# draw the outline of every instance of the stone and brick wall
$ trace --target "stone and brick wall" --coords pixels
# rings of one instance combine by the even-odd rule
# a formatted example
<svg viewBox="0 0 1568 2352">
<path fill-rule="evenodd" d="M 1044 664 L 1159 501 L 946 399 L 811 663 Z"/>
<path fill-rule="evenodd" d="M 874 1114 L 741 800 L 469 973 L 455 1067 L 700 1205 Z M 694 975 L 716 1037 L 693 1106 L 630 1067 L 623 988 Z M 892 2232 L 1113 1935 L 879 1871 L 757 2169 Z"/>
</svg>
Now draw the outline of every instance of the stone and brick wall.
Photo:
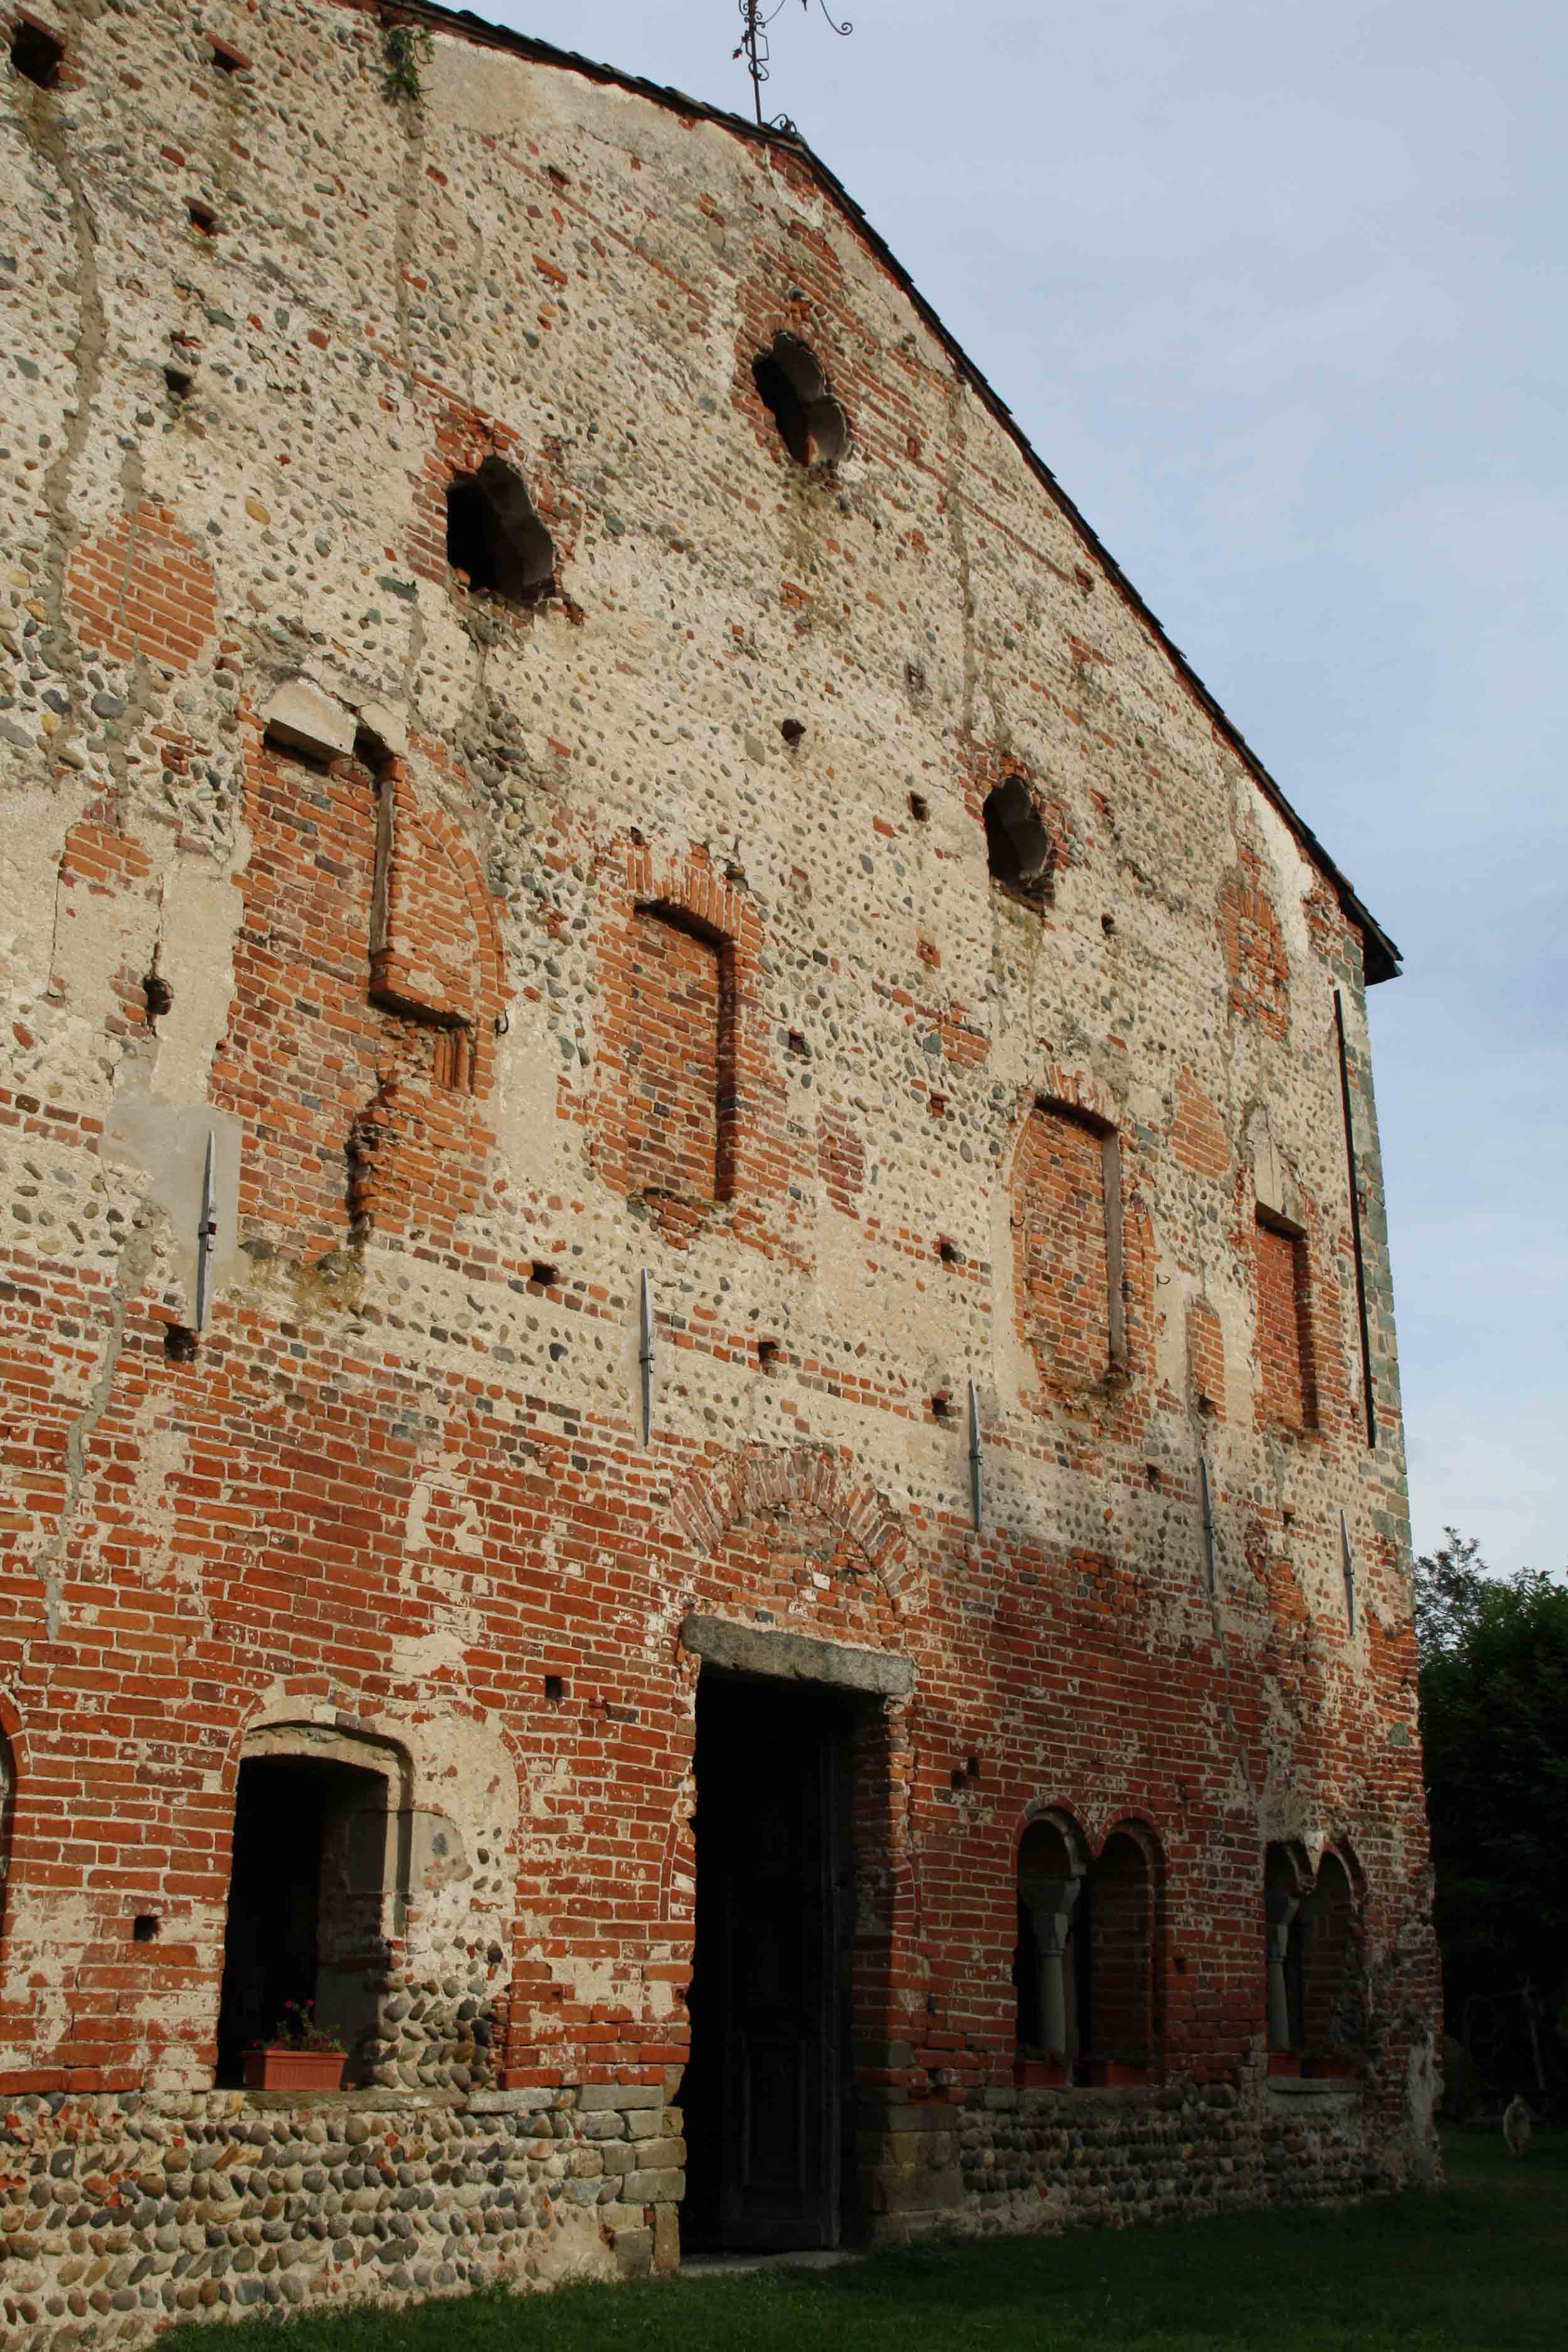
<svg viewBox="0 0 1568 2352">
<path fill-rule="evenodd" d="M 0 2307 L 16 2345 L 138 2343 L 169 2314 L 329 2292 L 393 2294 L 672 2260 L 692 1942 L 694 1613 L 892 1657 L 909 1675 L 858 1735 L 856 2055 L 863 2226 L 873 2236 L 1357 2193 L 1430 2164 L 1435 2016 L 1396 1354 L 1364 998 L 1389 947 L 853 207 L 798 145 L 436 16 L 416 99 L 391 86 L 380 14 L 349 0 L 37 0 L 67 52 L 51 87 L 6 68 L 1 88 L 0 959 L 9 1016 L 0 1103 L 0 1310 L 7 1391 L 0 1517 L 0 1724 L 12 1769 L 0 1933 Z M 272 1755 L 374 1759 L 397 1831 L 344 2103 L 278 2108 L 212 2089 L 237 1785 Z M 1047 1811 L 1095 1862 L 1120 1832 L 1150 1856 L 1147 2083 L 1036 2094 L 1015 2082 L 1018 1842 Z M 1300 2094 L 1266 2081 L 1262 1866 L 1270 1842 L 1353 1860 L 1353 2088 Z M 510 467 L 554 566 L 509 598 L 447 562 L 447 487 Z M 798 464 L 759 393 L 752 362 L 784 332 L 816 353 L 849 436 L 836 462 Z M 1016 783 L 1049 846 L 1029 889 L 991 878 L 984 808 Z M 646 1272 L 656 1312 L 653 1431 L 642 1444 L 637 1301 Z M 985 1505 L 973 1529 L 964 1401 L 976 1383 Z M 199 1331 L 197 1233 L 209 1150 L 216 1194 Z"/>
</svg>

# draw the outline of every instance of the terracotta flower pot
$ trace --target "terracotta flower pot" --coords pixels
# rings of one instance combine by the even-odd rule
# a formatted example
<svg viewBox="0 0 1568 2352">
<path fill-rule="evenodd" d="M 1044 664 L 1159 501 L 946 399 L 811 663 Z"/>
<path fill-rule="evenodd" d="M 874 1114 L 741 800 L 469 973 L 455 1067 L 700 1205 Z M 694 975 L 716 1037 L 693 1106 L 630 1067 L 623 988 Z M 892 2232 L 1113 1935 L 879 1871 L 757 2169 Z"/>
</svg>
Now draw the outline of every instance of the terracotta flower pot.
<svg viewBox="0 0 1568 2352">
<path fill-rule="evenodd" d="M 342 2051 L 297 2049 L 277 2044 L 249 2049 L 244 2054 L 246 2086 L 252 2089 L 302 2091 L 335 2091 L 341 2088 L 346 2053 Z"/>
<path fill-rule="evenodd" d="M 1270 2051 L 1268 2054 L 1268 2072 L 1270 2079 L 1300 2077 L 1302 2071 L 1302 2056 L 1299 2052 L 1282 2051 Z"/>
<path fill-rule="evenodd" d="M 1093 2059 L 1089 2062 L 1088 2079 L 1091 2085 L 1104 2087 L 1121 2087 L 1141 2085 L 1148 2081 L 1148 2066 L 1144 2063 L 1114 2059 Z"/>
</svg>

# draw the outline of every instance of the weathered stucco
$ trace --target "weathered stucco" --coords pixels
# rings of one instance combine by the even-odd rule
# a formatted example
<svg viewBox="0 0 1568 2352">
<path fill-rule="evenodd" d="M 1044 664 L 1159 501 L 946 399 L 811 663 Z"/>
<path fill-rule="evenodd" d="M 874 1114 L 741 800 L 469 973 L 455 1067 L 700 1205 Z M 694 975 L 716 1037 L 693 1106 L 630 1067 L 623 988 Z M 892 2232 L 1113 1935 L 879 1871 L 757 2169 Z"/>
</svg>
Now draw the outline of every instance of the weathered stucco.
<svg viewBox="0 0 1568 2352">
<path fill-rule="evenodd" d="M 890 2236 L 1353 2194 L 1430 2166 L 1435 2018 L 1397 1370 L 1363 991 L 1389 948 L 828 178 L 795 143 L 438 23 L 413 99 L 390 88 L 383 25 L 348 0 L 37 0 L 68 49 L 58 88 L 0 88 L 0 947 L 11 1017 L 0 1139 L 10 1402 L 0 1520 L 0 1719 L 16 1769 L 0 1963 L 4 2315 L 17 2344 L 136 2342 L 173 2314 L 673 2261 L 692 1925 L 692 1621 L 804 1643 L 871 1654 L 886 1767 L 860 1925 L 879 1952 L 880 2013 L 855 2049 L 865 2229 Z M 240 1762 L 338 1741 L 386 1771 L 400 1845 L 382 1915 L 390 1966 L 347 2105 L 279 2114 L 211 2088 Z M 1158 1860 L 1157 2045 L 1136 2088 L 1042 2091 L 1016 2072 L 1016 1853 L 1027 1822 L 1060 1813 L 1090 1856 L 1125 1822 Z M 1361 2017 L 1342 2082 L 1270 2085 L 1265 2043 L 1263 1851 L 1342 1856 L 1355 1894 Z M 532 602 L 480 593 L 446 562 L 447 486 L 496 457 L 522 478 L 556 566 Z M 720 991 L 712 1198 L 646 1108 L 644 1045 L 679 1002 L 678 984 Z M 758 394 L 752 363 L 784 333 L 817 355 L 850 435 L 836 464 L 796 464 Z M 1038 1118 L 1100 1139 L 1111 1297 L 1089 1301 L 1057 1280 L 1077 1192 Z M 1302 1425 L 1272 1412 L 1260 1367 L 1258 1234 L 1298 1252 Z M 986 796 L 1016 777 L 1050 853 L 1022 889 L 987 870 Z M 361 2117 L 425 2151 L 345 2190 L 296 2185 Z M 218 2217 L 170 2152 L 277 2144 Z M 433 2145 L 500 2140 L 509 2202 L 454 2193 Z M 216 1171 L 210 1310 L 196 1332 L 196 1235 L 208 1137 Z M 1335 995 L 1345 1030 L 1368 1342 L 1363 1364 Z M 637 1298 L 646 1271 L 655 1312 L 651 1436 L 641 1442 Z M 973 1528 L 968 1382 L 984 1433 L 983 1525 Z M 274 2168 L 291 2238 L 257 2230 Z"/>
</svg>

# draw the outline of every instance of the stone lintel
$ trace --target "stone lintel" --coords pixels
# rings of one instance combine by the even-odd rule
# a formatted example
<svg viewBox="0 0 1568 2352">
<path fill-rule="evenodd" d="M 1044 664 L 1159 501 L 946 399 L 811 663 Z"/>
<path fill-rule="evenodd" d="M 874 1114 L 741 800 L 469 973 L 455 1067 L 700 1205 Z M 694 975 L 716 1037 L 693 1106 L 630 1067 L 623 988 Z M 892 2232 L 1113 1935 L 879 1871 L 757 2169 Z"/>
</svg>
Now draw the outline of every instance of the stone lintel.
<svg viewBox="0 0 1568 2352">
<path fill-rule="evenodd" d="M 679 1633 L 684 1647 L 707 1664 L 733 1672 L 777 1680 L 805 1683 L 894 1697 L 907 1697 L 913 1689 L 913 1668 L 908 1659 L 768 1628 L 750 1626 L 703 1613 L 686 1617 Z"/>
</svg>

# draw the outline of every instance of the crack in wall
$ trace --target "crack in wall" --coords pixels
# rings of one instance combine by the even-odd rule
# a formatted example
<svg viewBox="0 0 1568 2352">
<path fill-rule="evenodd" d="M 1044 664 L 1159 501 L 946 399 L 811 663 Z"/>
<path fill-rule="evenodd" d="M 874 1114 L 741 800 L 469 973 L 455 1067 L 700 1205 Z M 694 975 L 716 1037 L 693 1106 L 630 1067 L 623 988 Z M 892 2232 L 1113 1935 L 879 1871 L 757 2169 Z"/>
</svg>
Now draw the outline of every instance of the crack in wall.
<svg viewBox="0 0 1568 2352">
<path fill-rule="evenodd" d="M 103 1355 L 82 1408 L 68 1432 L 65 1451 L 65 1486 L 56 1531 L 37 1561 L 37 1573 L 44 1589 L 47 1638 L 58 1641 L 63 1622 L 61 1559 L 84 1483 L 88 1446 L 109 1405 L 121 1350 L 128 1302 L 138 1293 L 155 1256 L 150 1235 L 136 1230 L 129 1235 L 119 1255 L 110 1292 L 109 1328 Z"/>
</svg>

